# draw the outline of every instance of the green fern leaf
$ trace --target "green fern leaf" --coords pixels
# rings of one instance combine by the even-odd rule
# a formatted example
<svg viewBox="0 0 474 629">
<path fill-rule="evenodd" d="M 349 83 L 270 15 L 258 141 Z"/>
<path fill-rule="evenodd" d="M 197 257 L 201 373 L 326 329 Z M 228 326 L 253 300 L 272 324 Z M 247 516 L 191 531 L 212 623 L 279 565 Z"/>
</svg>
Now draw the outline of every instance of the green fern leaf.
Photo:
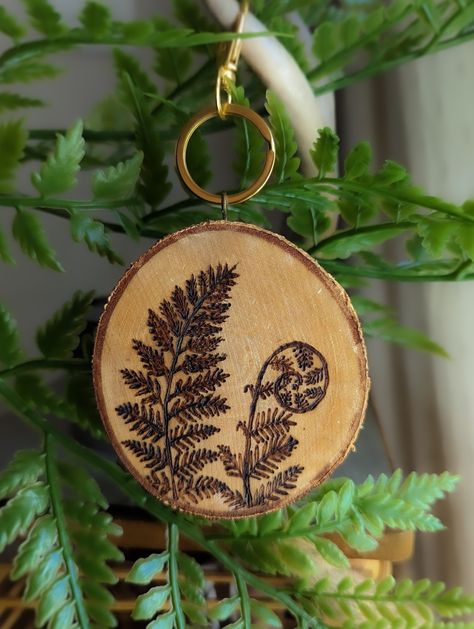
<svg viewBox="0 0 474 629">
<path fill-rule="evenodd" d="M 344 178 L 351 180 L 358 179 L 368 173 L 372 157 L 371 148 L 368 142 L 363 141 L 357 144 L 350 152 L 346 158 L 344 164 Z"/>
<path fill-rule="evenodd" d="M 12 120 L 0 125 L 0 145 L 2 149 L 0 152 L 0 193 L 6 193 L 12 190 L 15 172 L 19 165 L 23 155 L 27 139 L 27 133 L 22 120 Z"/>
<path fill-rule="evenodd" d="M 90 251 L 98 253 L 101 256 L 107 258 L 109 262 L 114 263 L 123 264 L 122 258 L 112 249 L 109 236 L 106 232 L 103 223 L 94 219 L 84 212 L 80 211 L 71 210 L 71 216 L 70 225 L 72 238 L 77 242 L 85 242 Z"/>
<path fill-rule="evenodd" d="M 36 107 L 40 107 L 45 105 L 44 101 L 34 98 L 27 97 L 20 94 L 15 93 L 11 92 L 0 92 L 0 111 L 10 111 L 22 108 Z"/>
<path fill-rule="evenodd" d="M 155 58 L 154 69 L 157 74 L 164 79 L 179 85 L 184 81 L 192 65 L 192 56 L 189 50 L 185 48 L 179 49 L 174 49 L 158 48 L 155 52 Z"/>
<path fill-rule="evenodd" d="M 9 243 L 8 242 L 3 231 L 0 230 L 0 260 L 1 260 L 8 264 L 14 264 L 14 260 L 10 253 Z"/>
<path fill-rule="evenodd" d="M 272 92 L 267 91 L 266 108 L 270 117 L 270 123 L 274 134 L 276 150 L 276 159 L 273 174 L 277 181 L 282 182 L 286 180 L 294 180 L 298 178 L 298 171 L 300 164 L 299 158 L 295 156 L 297 151 L 297 145 L 294 138 L 294 133 L 288 116 L 282 104 Z"/>
<path fill-rule="evenodd" d="M 22 0 L 25 6 L 33 27 L 39 32 L 50 38 L 58 37 L 63 34 L 66 29 L 65 25 L 62 23 L 61 16 L 47 0 Z"/>
<path fill-rule="evenodd" d="M 20 450 L 16 454 L 5 470 L 0 475 L 0 500 L 17 494 L 21 490 L 33 485 L 39 480 L 44 468 L 44 458 L 42 454 L 36 451 L 29 450 L 25 451 Z"/>
<path fill-rule="evenodd" d="M 40 79 L 44 79 L 55 78 L 62 72 L 61 68 L 26 57 L 8 65 L 0 70 L 0 78 L 1 82 L 6 84 L 17 83 L 26 83 Z"/>
<path fill-rule="evenodd" d="M 42 266 L 47 267 L 60 272 L 65 271 L 58 260 L 54 251 L 47 242 L 46 235 L 38 218 L 34 212 L 27 210 L 17 208 L 12 227 L 12 233 L 15 239 L 20 245 L 24 253 L 32 259 L 37 261 Z"/>
<path fill-rule="evenodd" d="M 305 48 L 305 46 L 299 36 L 299 31 L 297 26 L 284 17 L 275 15 L 268 23 L 269 30 L 286 36 L 281 37 L 281 42 L 292 56 L 296 62 L 304 72 L 308 72 L 309 64 Z"/>
<path fill-rule="evenodd" d="M 151 620 L 166 604 L 170 596 L 170 590 L 169 586 L 158 586 L 150 589 L 144 594 L 137 597 L 132 615 L 133 620 Z"/>
<path fill-rule="evenodd" d="M 56 546 L 58 539 L 58 532 L 55 523 L 54 518 L 48 514 L 38 519 L 32 527 L 27 539 L 19 547 L 18 552 L 14 559 L 10 577 L 14 580 L 18 580 L 33 571 L 34 567 L 40 563 L 52 550 Z"/>
<path fill-rule="evenodd" d="M 6 307 L 0 304 L 0 363 L 8 368 L 16 364 L 22 358 L 22 352 L 20 344 L 20 337 L 17 324 L 16 322 Z"/>
<path fill-rule="evenodd" d="M 122 90 L 126 101 L 135 119 L 135 129 L 137 141 L 137 146 L 143 153 L 143 162 L 141 172 L 141 189 L 143 196 L 152 208 L 158 206 L 166 197 L 171 189 L 171 184 L 167 181 L 168 175 L 168 168 L 165 162 L 165 155 L 160 130 L 157 125 L 156 119 L 151 113 L 152 101 L 146 97 L 142 90 L 134 84 L 132 79 L 127 73 L 121 77 Z"/>
<path fill-rule="evenodd" d="M 408 228 L 404 225 L 398 225 L 392 225 L 370 226 L 365 229 L 359 229 L 340 231 L 335 234 L 319 242 L 315 251 L 330 259 L 339 258 L 344 259 L 357 252 L 369 250 L 376 246 L 396 237 L 406 233 Z"/>
<path fill-rule="evenodd" d="M 316 246 L 319 239 L 319 235 L 329 228 L 331 221 L 324 211 L 334 211 L 334 203 L 321 195 L 314 195 L 314 202 L 305 204 L 299 203 L 295 203 L 290 209 L 290 215 L 287 220 L 288 227 L 297 234 L 306 237 L 311 238 Z"/>
<path fill-rule="evenodd" d="M 383 317 L 373 320 L 364 322 L 363 327 L 364 334 L 370 337 L 375 337 L 387 341 L 410 347 L 418 350 L 425 351 L 436 354 L 445 358 L 449 358 L 449 355 L 443 347 L 418 330 L 405 326 L 401 325 L 391 317 Z"/>
<path fill-rule="evenodd" d="M 324 22 L 315 30 L 313 37 L 313 51 L 317 59 L 323 62 L 329 59 L 337 50 L 339 45 L 338 36 L 338 24 L 331 22 Z"/>
<path fill-rule="evenodd" d="M 237 610 L 239 606 L 239 598 L 236 596 L 234 596 L 229 598 L 225 598 L 219 601 L 217 605 L 209 610 L 208 615 L 211 620 L 220 621 L 224 621 L 229 619 Z"/>
<path fill-rule="evenodd" d="M 318 169 L 318 177 L 321 178 L 335 169 L 337 162 L 340 141 L 338 137 L 330 127 L 326 127 L 318 130 L 318 137 L 313 146 L 311 153 L 312 160 Z"/>
<path fill-rule="evenodd" d="M 127 199 L 133 195 L 137 184 L 143 159 L 143 152 L 137 152 L 134 156 L 124 162 L 120 162 L 104 171 L 98 171 L 94 174 L 92 182 L 92 189 L 95 198 L 101 200 L 108 200 Z"/>
<path fill-rule="evenodd" d="M 43 514 L 48 509 L 49 501 L 47 490 L 42 484 L 39 483 L 20 489 L 0 511 L 0 553 L 18 537 L 25 534 L 28 530 L 35 518 Z"/>
<path fill-rule="evenodd" d="M 336 586 L 327 579 L 319 580 L 305 595 L 310 603 L 344 628 L 382 628 L 413 629 L 417 627 L 443 627 L 442 619 L 472 613 L 474 606 L 474 597 L 468 597 L 459 587 L 447 591 L 443 583 L 431 583 L 427 578 L 417 582 L 404 580 L 397 584 L 392 576 L 379 581 L 366 580 L 353 585 L 351 578 L 345 577 Z"/>
<path fill-rule="evenodd" d="M 78 120 L 67 132 L 65 135 L 58 134 L 55 148 L 41 168 L 39 172 L 31 174 L 32 183 L 42 196 L 54 195 L 58 193 L 70 190 L 76 183 L 76 175 L 79 170 L 81 161 L 85 153 L 84 148 L 85 144 L 82 134 L 83 127 L 82 121 Z"/>
<path fill-rule="evenodd" d="M 340 568 L 349 568 L 350 564 L 349 560 L 336 544 L 330 540 L 323 537 L 313 537 L 312 540 L 317 550 L 323 558 L 330 564 Z"/>
<path fill-rule="evenodd" d="M 19 40 L 19 39 L 25 35 L 25 28 L 18 22 L 16 18 L 3 7 L 0 7 L 0 31 L 15 41 Z"/>
<path fill-rule="evenodd" d="M 153 554 L 148 557 L 137 560 L 127 576 L 126 580 L 132 584 L 146 585 L 150 584 L 156 575 L 164 569 L 169 557 L 168 553 L 165 552 L 160 554 Z"/>
<path fill-rule="evenodd" d="M 269 628 L 274 627 L 278 629 L 283 627 L 280 617 L 269 607 L 266 604 L 251 598 L 250 604 L 252 615 L 256 622 L 256 626 Z"/>
<path fill-rule="evenodd" d="M 25 404 L 43 414 L 52 415 L 73 421 L 77 421 L 75 415 L 75 408 L 54 391 L 44 380 L 38 373 L 25 373 L 18 375 L 15 379 L 15 389 L 22 399 Z"/>
<path fill-rule="evenodd" d="M 181 23 L 197 32 L 211 32 L 216 30 L 216 23 L 207 18 L 193 0 L 173 0 L 174 12 L 176 17 Z"/>
<path fill-rule="evenodd" d="M 92 434 L 96 439 L 104 439 L 104 432 L 103 425 L 98 413 L 92 382 L 91 373 L 71 372 L 67 385 L 66 398 L 66 403 L 74 409 L 70 415 L 70 419 L 76 422 L 82 428 Z"/>
<path fill-rule="evenodd" d="M 43 355 L 49 358 L 66 358 L 71 357 L 79 342 L 79 337 L 86 325 L 87 321 L 86 317 L 91 305 L 94 296 L 93 292 L 84 293 L 77 291 L 70 301 L 66 302 L 58 312 L 56 312 L 48 322 L 38 330 L 36 338 L 38 346 Z"/>
<path fill-rule="evenodd" d="M 429 216 L 427 217 L 421 217 L 417 222 L 417 232 L 422 239 L 422 246 L 432 255 L 439 258 L 449 244 L 458 233 L 459 229 L 459 225 L 448 218 L 436 216 Z M 467 225 L 462 227 L 463 231 L 467 227 Z"/>
<path fill-rule="evenodd" d="M 92 0 L 86 1 L 86 3 L 79 16 L 79 20 L 82 26 L 89 36 L 95 39 L 99 39 L 108 33 L 112 24 L 110 10 L 102 4 Z"/>
<path fill-rule="evenodd" d="M 147 73 L 142 70 L 142 65 L 136 58 L 120 49 L 114 49 L 113 53 L 115 66 L 117 74 L 120 78 L 124 73 L 128 75 L 136 88 L 138 90 L 144 94 L 157 94 L 157 86 L 152 82 Z"/>
<path fill-rule="evenodd" d="M 168 612 L 165 614 L 161 615 L 158 619 L 151 622 L 147 625 L 147 629 L 173 629 L 175 626 L 175 622 L 176 616 L 175 612 Z"/>
<path fill-rule="evenodd" d="M 249 123 L 246 119 L 236 118 L 236 122 L 238 129 L 238 133 L 236 147 L 236 158 L 234 162 L 235 169 L 240 178 L 243 189 L 256 180 L 262 168 L 264 143 L 262 138 L 255 126 Z M 232 96 L 234 102 L 245 107 L 250 107 L 250 103 L 248 99 L 245 95 L 244 88 L 233 84 L 229 84 Z"/>
</svg>

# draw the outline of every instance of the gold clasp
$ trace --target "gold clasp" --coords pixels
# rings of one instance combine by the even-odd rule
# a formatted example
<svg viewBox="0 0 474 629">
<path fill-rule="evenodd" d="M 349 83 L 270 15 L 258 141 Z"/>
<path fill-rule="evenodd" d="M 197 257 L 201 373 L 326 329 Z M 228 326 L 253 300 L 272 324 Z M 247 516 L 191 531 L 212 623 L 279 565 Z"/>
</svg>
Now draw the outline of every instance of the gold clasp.
<svg viewBox="0 0 474 629">
<path fill-rule="evenodd" d="M 226 46 L 224 60 L 219 67 L 217 75 L 216 86 L 216 108 L 220 118 L 224 120 L 226 113 L 226 107 L 232 103 L 232 97 L 226 84 L 227 80 L 235 83 L 237 69 L 242 47 L 242 40 L 238 38 L 233 40 Z M 245 19 L 249 10 L 249 5 L 248 0 L 243 0 L 240 6 L 240 10 L 236 20 L 234 29 L 235 33 L 239 34 L 243 32 Z M 226 103 L 222 104 L 222 91 L 226 92 Z"/>
</svg>

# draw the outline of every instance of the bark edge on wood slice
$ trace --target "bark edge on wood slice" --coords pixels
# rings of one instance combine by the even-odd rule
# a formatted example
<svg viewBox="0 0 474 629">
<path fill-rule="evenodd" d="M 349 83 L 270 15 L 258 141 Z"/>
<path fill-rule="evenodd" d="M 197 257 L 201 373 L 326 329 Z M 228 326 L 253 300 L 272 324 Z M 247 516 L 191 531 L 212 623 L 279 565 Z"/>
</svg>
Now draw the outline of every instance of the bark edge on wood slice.
<svg viewBox="0 0 474 629">
<path fill-rule="evenodd" d="M 230 221 L 213 221 L 175 232 L 156 243 L 129 268 L 112 293 L 98 325 L 93 364 L 94 383 L 99 410 L 112 443 L 123 464 L 150 493 L 172 508 L 210 518 L 240 518 L 275 510 L 297 500 L 328 477 L 352 449 L 364 417 L 369 387 L 366 351 L 358 318 L 345 291 L 315 260 L 281 236 L 255 226 Z"/>
</svg>

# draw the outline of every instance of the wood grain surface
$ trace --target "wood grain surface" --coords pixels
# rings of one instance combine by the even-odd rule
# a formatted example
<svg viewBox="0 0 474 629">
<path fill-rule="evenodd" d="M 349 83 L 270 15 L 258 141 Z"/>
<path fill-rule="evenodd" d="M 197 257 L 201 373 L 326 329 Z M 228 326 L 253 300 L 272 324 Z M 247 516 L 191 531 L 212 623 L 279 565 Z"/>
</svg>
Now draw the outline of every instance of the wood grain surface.
<svg viewBox="0 0 474 629">
<path fill-rule="evenodd" d="M 129 269 L 113 292 L 99 324 L 94 357 L 94 379 L 99 410 L 111 440 L 123 464 L 148 491 L 171 507 L 207 517 L 234 518 L 259 514 L 281 507 L 299 498 L 326 478 L 347 454 L 355 440 L 363 419 L 369 387 L 365 348 L 358 320 L 345 292 L 315 261 L 282 237 L 256 227 L 235 222 L 217 221 L 189 228 L 160 240 Z"/>
</svg>

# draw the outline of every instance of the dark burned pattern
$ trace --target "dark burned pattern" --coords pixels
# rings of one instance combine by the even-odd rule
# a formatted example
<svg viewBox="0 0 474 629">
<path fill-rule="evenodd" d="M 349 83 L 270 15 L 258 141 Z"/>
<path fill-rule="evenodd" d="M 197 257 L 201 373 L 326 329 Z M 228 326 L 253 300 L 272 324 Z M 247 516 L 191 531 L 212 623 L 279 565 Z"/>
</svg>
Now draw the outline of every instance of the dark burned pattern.
<svg viewBox="0 0 474 629">
<path fill-rule="evenodd" d="M 264 363 L 254 384 L 246 385 L 244 391 L 252 395 L 248 419 L 237 423 L 236 429 L 243 434 L 243 451 L 234 453 L 228 445 L 219 444 L 216 450 L 204 447 L 203 442 L 221 431 L 214 421 L 229 410 L 226 398 L 216 392 L 230 376 L 219 366 L 228 356 L 218 352 L 223 324 L 228 318 L 231 305 L 231 291 L 238 277 L 234 267 L 219 264 L 187 279 L 184 288 L 176 285 L 169 298 L 162 301 L 157 312 L 149 309 L 147 323 L 151 344 L 134 339 L 132 345 L 142 364 L 141 370 L 121 369 L 122 379 L 138 400 L 125 402 L 116 407 L 116 412 L 134 436 L 121 442 L 149 471 L 146 479 L 152 486 L 157 496 L 174 503 L 187 500 L 196 504 L 202 499 L 220 495 L 227 506 L 236 510 L 264 506 L 276 501 L 296 487 L 296 482 L 304 467 L 298 464 L 290 465 L 283 469 L 281 464 L 292 456 L 299 442 L 289 433 L 296 424 L 292 416 L 314 410 L 325 395 L 329 379 L 326 359 L 308 343 L 296 341 L 279 346 Z M 240 479 L 241 490 L 232 488 L 220 479 L 205 473 L 205 466 L 220 460 L 226 476 Z"/>
<path fill-rule="evenodd" d="M 230 294 L 238 276 L 234 267 L 219 264 L 190 277 L 183 288 L 176 286 L 172 292 L 169 300 L 163 300 L 159 307 L 159 313 L 149 309 L 147 324 L 152 343 L 148 345 L 139 340 L 133 340 L 133 348 L 142 362 L 142 370 L 121 369 L 123 380 L 139 400 L 133 403 L 125 402 L 115 410 L 136 437 L 122 442 L 149 470 L 147 480 L 154 488 L 159 497 L 176 499 L 185 497 L 195 503 L 204 498 L 229 491 L 227 485 L 218 479 L 203 473 L 205 466 L 219 459 L 219 453 L 199 445 L 220 430 L 212 421 L 229 410 L 226 398 L 215 393 L 230 376 L 218 366 L 227 356 L 217 351 L 223 339 L 219 336 L 231 305 Z"/>
<path fill-rule="evenodd" d="M 296 482 L 304 467 L 300 465 L 291 465 L 283 470 L 280 464 L 291 456 L 299 442 L 289 433 L 296 422 L 292 420 L 293 413 L 305 413 L 316 408 L 326 394 L 329 378 L 327 362 L 320 352 L 306 342 L 294 341 L 278 347 L 265 362 L 259 373 L 255 384 L 246 385 L 243 391 L 251 394 L 249 417 L 246 422 L 240 421 L 236 427 L 245 435 L 244 453 L 233 453 L 229 446 L 219 446 L 219 453 L 227 475 L 242 480 L 242 491 L 225 490 L 224 497 L 226 503 L 237 509 L 266 505 L 278 500 L 296 486 Z"/>
</svg>

